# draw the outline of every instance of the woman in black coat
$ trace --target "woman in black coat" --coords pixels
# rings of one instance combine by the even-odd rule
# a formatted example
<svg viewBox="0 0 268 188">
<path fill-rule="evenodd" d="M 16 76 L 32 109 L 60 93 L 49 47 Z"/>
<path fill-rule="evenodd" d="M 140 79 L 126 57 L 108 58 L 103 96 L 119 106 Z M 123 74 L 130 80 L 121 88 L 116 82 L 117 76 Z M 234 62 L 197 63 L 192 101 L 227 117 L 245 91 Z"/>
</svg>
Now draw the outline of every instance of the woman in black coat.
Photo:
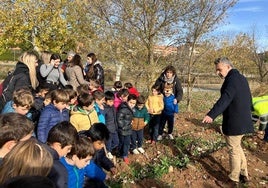
<svg viewBox="0 0 268 188">
<path fill-rule="evenodd" d="M 4 82 L 3 87 L 3 92 L 0 100 L 0 109 L 2 109 L 6 102 L 12 100 L 12 96 L 14 91 L 21 88 L 28 88 L 32 90 L 33 91 L 37 88 L 38 84 L 36 73 L 36 67 L 38 64 L 38 58 L 34 53 L 30 52 L 24 52 L 17 63 L 14 71 L 10 76 L 10 80 L 6 82 Z"/>
<path fill-rule="evenodd" d="M 168 65 L 165 69 L 161 74 L 157 80 L 156 79 L 155 85 L 159 85 L 160 86 L 160 90 L 164 95 L 164 88 L 166 83 L 168 84 L 172 84 L 173 86 L 173 91 L 175 96 L 174 103 L 179 103 L 182 99 L 183 94 L 183 90 L 181 84 L 181 83 L 177 76 L 175 67 L 171 65 Z"/>
</svg>

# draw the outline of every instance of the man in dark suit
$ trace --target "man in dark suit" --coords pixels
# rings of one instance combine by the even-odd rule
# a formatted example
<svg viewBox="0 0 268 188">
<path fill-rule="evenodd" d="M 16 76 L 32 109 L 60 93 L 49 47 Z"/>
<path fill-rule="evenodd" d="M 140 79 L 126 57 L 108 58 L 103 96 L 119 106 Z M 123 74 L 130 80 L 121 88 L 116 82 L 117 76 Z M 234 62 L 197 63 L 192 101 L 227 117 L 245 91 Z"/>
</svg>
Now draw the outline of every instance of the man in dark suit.
<svg viewBox="0 0 268 188">
<path fill-rule="evenodd" d="M 228 181 L 224 182 L 217 182 L 225 185 L 229 185 L 233 187 L 239 185 L 239 182 L 244 183 L 248 181 L 247 161 L 245 155 L 241 146 L 241 141 L 244 135 L 245 134 L 254 132 L 253 124 L 251 118 L 251 94 L 250 89 L 248 83 L 246 79 L 238 70 L 234 69 L 232 64 L 227 57 L 223 57 L 215 60 L 216 72 L 221 78 L 225 79 L 220 91 L 221 95 L 213 107 L 207 114 L 204 118 L 202 122 L 205 123 L 212 123 L 213 121 L 218 115 L 223 114 L 222 131 L 224 135 L 226 140 L 227 146 L 229 150 L 230 172 Z"/>
</svg>

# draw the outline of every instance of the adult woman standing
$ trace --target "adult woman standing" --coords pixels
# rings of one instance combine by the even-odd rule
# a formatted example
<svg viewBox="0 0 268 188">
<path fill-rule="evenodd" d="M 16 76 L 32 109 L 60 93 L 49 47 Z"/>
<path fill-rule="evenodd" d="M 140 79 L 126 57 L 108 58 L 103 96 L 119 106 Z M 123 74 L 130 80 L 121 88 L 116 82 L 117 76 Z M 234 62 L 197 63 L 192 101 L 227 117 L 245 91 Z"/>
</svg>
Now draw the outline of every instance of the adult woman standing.
<svg viewBox="0 0 268 188">
<path fill-rule="evenodd" d="M 156 80 L 155 85 L 159 85 L 161 93 L 163 93 L 165 97 L 164 98 L 164 109 L 161 114 L 159 128 L 158 132 L 159 134 L 157 138 L 158 141 L 162 140 L 162 136 L 163 132 L 166 122 L 167 122 L 168 128 L 168 135 L 167 135 L 169 139 L 174 139 L 173 135 L 172 135 L 175 118 L 174 117 L 174 113 L 177 113 L 177 110 L 174 110 L 179 107 L 174 107 L 182 100 L 183 92 L 183 90 L 180 82 L 177 76 L 175 67 L 171 65 L 168 65 L 158 79 Z M 168 94 L 170 93 L 168 91 L 171 89 L 165 89 L 165 86 L 168 86 L 172 87 L 172 93 Z M 171 108 L 175 109 L 171 112 L 166 110 L 167 109 L 171 109 L 169 106 L 175 106 Z M 173 97 L 168 100 L 166 99 L 172 95 L 174 95 Z M 172 105 L 172 101 L 173 101 L 173 105 Z"/>
<path fill-rule="evenodd" d="M 175 103 L 179 103 L 182 99 L 183 93 L 183 91 L 180 80 L 179 79 L 177 76 L 175 67 L 171 65 L 168 65 L 161 74 L 158 78 L 155 83 L 155 85 L 159 85 L 160 86 L 160 90 L 163 95 L 164 93 L 165 84 L 172 84 L 173 86 L 173 93 L 175 97 L 174 101 L 174 105 Z"/>
<path fill-rule="evenodd" d="M 99 61 L 94 53 L 89 53 L 87 56 L 87 63 L 85 67 L 85 70 L 86 78 L 89 82 L 89 80 L 94 80 L 98 81 L 104 91 L 104 71 L 100 61 Z"/>
<path fill-rule="evenodd" d="M 46 78 L 46 82 L 51 90 L 55 90 L 55 89 L 59 88 L 60 84 L 61 84 L 64 86 L 68 85 L 67 84 L 67 82 L 64 77 L 63 73 L 59 67 L 61 60 L 61 59 L 60 55 L 56 54 L 52 54 L 50 59 L 50 63 L 48 64 L 42 64 L 40 68 L 40 73 L 43 78 Z"/>
<path fill-rule="evenodd" d="M 77 54 L 76 55 L 75 54 L 70 62 L 69 62 L 65 71 L 67 77 L 70 85 L 72 85 L 73 89 L 76 90 L 76 88 L 80 85 L 85 84 L 89 84 L 89 82 L 84 79 L 83 68 L 83 66 L 81 60 L 81 56 Z"/>
<path fill-rule="evenodd" d="M 18 63 L 17 63 L 14 71 L 11 76 L 10 81 L 7 82 L 3 84 L 3 92 L 1 98 L 0 105 L 0 109 L 1 111 L 6 102 L 10 101 L 12 98 L 13 92 L 18 89 L 23 88 L 28 88 L 32 90 L 33 91 L 37 88 L 38 84 L 38 82 L 36 74 L 36 67 L 38 64 L 38 59 L 37 55 L 32 52 L 24 52 L 20 57 Z"/>
</svg>

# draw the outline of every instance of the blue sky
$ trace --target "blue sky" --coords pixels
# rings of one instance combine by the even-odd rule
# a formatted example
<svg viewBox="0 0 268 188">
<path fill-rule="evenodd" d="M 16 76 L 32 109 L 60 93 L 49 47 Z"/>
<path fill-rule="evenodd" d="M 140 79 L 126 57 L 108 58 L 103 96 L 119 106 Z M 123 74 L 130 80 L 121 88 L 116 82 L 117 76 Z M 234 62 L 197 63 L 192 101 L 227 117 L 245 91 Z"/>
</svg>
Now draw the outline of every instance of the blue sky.
<svg viewBox="0 0 268 188">
<path fill-rule="evenodd" d="M 223 31 L 229 33 L 237 33 L 242 32 L 247 33 L 251 33 L 253 27 L 255 28 L 256 36 L 258 43 L 260 46 L 260 50 L 264 49 L 268 50 L 268 0 L 239 0 L 237 4 L 229 10 L 228 16 L 226 20 L 226 25 L 221 26 L 216 30 Z"/>
</svg>

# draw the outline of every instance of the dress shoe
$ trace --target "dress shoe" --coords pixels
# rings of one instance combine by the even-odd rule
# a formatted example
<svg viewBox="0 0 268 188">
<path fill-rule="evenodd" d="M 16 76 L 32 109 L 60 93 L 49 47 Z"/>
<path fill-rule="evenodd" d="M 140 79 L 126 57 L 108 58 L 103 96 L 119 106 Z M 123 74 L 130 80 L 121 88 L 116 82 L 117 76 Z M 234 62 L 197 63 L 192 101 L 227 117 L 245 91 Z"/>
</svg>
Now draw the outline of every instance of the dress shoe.
<svg viewBox="0 0 268 188">
<path fill-rule="evenodd" d="M 243 184 L 248 183 L 249 182 L 249 178 L 246 176 L 240 174 L 239 179 L 239 181 Z"/>
<path fill-rule="evenodd" d="M 224 188 L 239 188 L 239 182 L 234 181 L 230 179 L 226 180 L 228 181 L 220 181 L 216 180 L 215 182 L 219 187 Z"/>
</svg>

